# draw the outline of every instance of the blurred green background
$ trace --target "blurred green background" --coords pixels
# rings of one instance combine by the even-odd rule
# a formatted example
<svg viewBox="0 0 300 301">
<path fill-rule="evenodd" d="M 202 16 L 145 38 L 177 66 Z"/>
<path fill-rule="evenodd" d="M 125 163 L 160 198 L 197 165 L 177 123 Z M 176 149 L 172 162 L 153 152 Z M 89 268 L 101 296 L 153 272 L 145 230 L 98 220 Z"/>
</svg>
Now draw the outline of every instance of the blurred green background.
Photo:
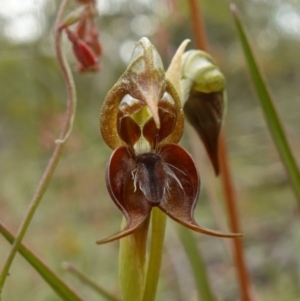
<svg viewBox="0 0 300 301">
<path fill-rule="evenodd" d="M 125 69 L 135 42 L 142 36 L 148 36 L 161 54 L 166 68 L 179 43 L 186 38 L 192 39 L 189 48 L 194 47 L 187 0 L 98 0 L 100 36 L 104 52 L 101 62 L 101 72 L 97 74 L 74 74 L 78 93 L 78 108 L 73 131 L 50 186 L 36 214 L 24 241 L 31 248 L 88 300 L 101 300 L 101 298 L 82 285 L 60 267 L 63 261 L 71 262 L 111 291 L 118 294 L 118 242 L 97 246 L 94 242 L 119 230 L 121 214 L 109 197 L 105 187 L 104 170 L 111 151 L 100 138 L 98 120 L 100 107 L 107 92 Z M 211 53 L 219 64 L 227 79 L 229 106 L 225 125 L 231 165 L 239 202 L 247 263 L 258 301 L 297 301 L 300 295 L 300 224 L 295 197 L 288 183 L 284 169 L 269 135 L 247 73 L 245 62 L 232 21 L 227 0 L 201 0 Z M 54 147 L 54 139 L 58 137 L 65 108 L 65 88 L 54 54 L 52 29 L 58 1 L 48 0 L 0 0 L 0 220 L 16 232 Z M 300 65 L 299 61 L 300 21 L 300 0 L 235 0 L 242 14 L 257 57 L 273 95 L 298 163 L 300 159 Z M 169 221 L 157 300 L 199 300 L 189 265 L 177 235 L 175 223 Z M 233 264 L 222 240 L 198 234 L 197 238 L 205 259 L 212 286 L 219 301 L 240 300 Z M 25 260 L 17 255 L 2 297 L 4 301 L 60 300 Z M 198 166 L 203 183 L 201 196 L 196 211 L 196 219 L 201 225 L 213 228 L 219 227 L 211 211 L 211 198 L 217 198 L 222 220 L 226 220 L 218 180 L 212 180 L 212 167 L 208 165 L 206 155 Z M 10 247 L 0 235 L 0 266 L 2 266 Z M 68 44 L 69 62 L 75 69 L 76 65 Z M 184 135 L 182 144 L 191 151 L 188 137 Z"/>
</svg>

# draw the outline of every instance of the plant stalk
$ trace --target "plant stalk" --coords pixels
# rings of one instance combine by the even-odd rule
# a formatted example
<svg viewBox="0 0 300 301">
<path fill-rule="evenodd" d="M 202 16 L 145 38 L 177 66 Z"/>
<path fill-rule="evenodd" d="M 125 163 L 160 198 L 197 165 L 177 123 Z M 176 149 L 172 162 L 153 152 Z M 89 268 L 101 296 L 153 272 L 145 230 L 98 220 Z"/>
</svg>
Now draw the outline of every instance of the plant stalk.
<svg viewBox="0 0 300 301">
<path fill-rule="evenodd" d="M 1 299 L 1 294 L 9 270 L 15 256 L 21 244 L 23 238 L 28 228 L 36 210 L 48 187 L 54 172 L 57 166 L 65 144 L 71 131 L 76 109 L 76 92 L 73 78 L 69 67 L 66 61 L 61 48 L 61 31 L 59 28 L 64 11 L 67 4 L 68 0 L 63 0 L 60 4 L 55 24 L 55 46 L 58 62 L 63 74 L 67 90 L 67 106 L 64 124 L 59 138 L 56 142 L 55 148 L 34 195 L 30 203 L 26 214 L 20 226 L 10 252 L 5 262 L 0 278 L 0 301 Z"/>
<path fill-rule="evenodd" d="M 146 262 L 146 252 L 147 238 L 149 223 L 149 218 L 145 220 L 142 226 L 137 229 L 134 233 L 121 239 L 120 243 L 119 256 L 119 271 L 120 287 L 121 291 L 122 301 L 133 301 L 131 300 L 141 301 L 143 294 L 144 284 L 145 280 Z M 125 227 L 126 221 L 124 217 L 122 223 L 122 229 L 124 225 Z"/>
<path fill-rule="evenodd" d="M 225 141 L 225 134 L 221 133 L 219 141 L 219 154 L 221 174 L 221 178 L 229 220 L 229 222 L 232 232 L 240 233 L 241 232 L 237 207 L 237 201 L 230 170 L 227 149 Z M 242 240 L 239 238 L 232 238 L 235 265 L 236 265 L 241 294 L 241 301 L 250 301 L 252 300 L 250 291 L 251 289 L 250 281 L 244 257 Z M 204 27 L 204 23 L 201 16 L 199 5 L 197 0 L 189 0 L 192 24 L 197 47 L 202 50 L 207 51 L 208 49 L 208 44 L 206 38 Z"/>
<path fill-rule="evenodd" d="M 152 224 L 151 241 L 149 259 L 146 278 L 144 292 L 142 301 L 154 301 L 156 295 L 157 287 L 161 265 L 163 250 L 164 239 L 166 226 L 166 222 L 167 218 L 166 214 L 156 207 L 152 208 Z"/>
<path fill-rule="evenodd" d="M 228 160 L 228 156 L 224 133 L 220 135 L 219 146 L 219 154 L 221 174 L 221 182 L 224 193 L 224 197 L 229 219 L 229 223 L 231 231 L 241 233 L 241 230 L 237 205 L 237 199 L 230 170 L 230 168 Z M 243 301 L 248 301 L 252 300 L 251 293 L 251 287 L 250 280 L 247 269 L 244 256 L 242 238 L 232 238 L 233 252 L 233 259 L 235 263 L 237 270 L 239 285 L 240 285 L 241 297 Z"/>
<path fill-rule="evenodd" d="M 92 279 L 87 275 L 82 272 L 72 264 L 67 262 L 63 262 L 63 268 L 67 271 L 71 273 L 78 278 L 81 282 L 85 284 L 91 288 L 105 299 L 105 300 L 110 301 L 119 301 L 121 300 L 109 292 L 104 288 L 98 284 Z"/>
</svg>

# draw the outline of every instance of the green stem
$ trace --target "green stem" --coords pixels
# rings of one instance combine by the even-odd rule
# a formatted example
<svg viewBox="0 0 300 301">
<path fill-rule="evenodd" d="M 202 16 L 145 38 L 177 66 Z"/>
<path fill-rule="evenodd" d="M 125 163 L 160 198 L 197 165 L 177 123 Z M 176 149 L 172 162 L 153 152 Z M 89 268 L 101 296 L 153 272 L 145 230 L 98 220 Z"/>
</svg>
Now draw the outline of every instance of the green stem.
<svg viewBox="0 0 300 301">
<path fill-rule="evenodd" d="M 71 131 L 76 109 L 76 91 L 72 75 L 61 49 L 61 30 L 59 30 L 59 24 L 60 26 L 62 16 L 68 0 L 63 0 L 60 5 L 55 24 L 55 43 L 57 58 L 62 71 L 67 89 L 67 108 L 65 116 L 65 120 L 63 128 L 61 132 L 60 138 L 56 141 L 56 145 L 54 151 L 46 168 L 34 195 L 30 203 L 26 214 L 20 226 L 11 250 L 5 262 L 0 278 L 0 299 L 4 284 L 11 265 L 23 238 L 29 226 L 35 212 L 47 189 L 62 153 L 64 145 Z"/>
<path fill-rule="evenodd" d="M 120 243 L 119 258 L 119 271 L 120 287 L 121 291 L 122 301 L 140 301 L 142 297 L 145 278 L 146 255 L 147 237 L 148 230 L 149 224 L 149 218 L 147 218 L 141 227 L 140 227 L 132 234 L 121 239 Z M 122 228 L 126 225 L 126 221 L 123 217 Z"/>
<path fill-rule="evenodd" d="M 167 215 L 157 208 L 155 206 L 152 210 L 152 223 L 151 242 L 149 258 L 148 266 L 144 290 L 143 301 L 154 301 L 155 299 L 161 264 L 165 232 Z"/>
<path fill-rule="evenodd" d="M 92 279 L 83 273 L 70 263 L 64 263 L 63 266 L 64 269 L 70 272 L 74 275 L 82 282 L 90 287 L 95 291 L 105 298 L 106 300 L 111 301 L 120 301 L 120 299 L 115 296 L 102 287 L 98 284 Z"/>
<path fill-rule="evenodd" d="M 232 4 L 231 8 L 234 18 L 235 23 L 240 39 L 253 83 L 259 98 L 268 127 L 278 151 L 284 164 L 299 205 L 300 207 L 300 173 L 295 159 L 293 155 L 287 139 L 273 100 L 265 82 L 261 72 L 253 54 L 250 44 L 242 24 L 236 7 Z"/>
<path fill-rule="evenodd" d="M 199 295 L 203 301 L 214 301 L 215 299 L 212 292 L 206 272 L 205 263 L 200 250 L 198 249 L 197 244 L 192 232 L 184 227 L 180 227 L 178 233 L 183 246 L 190 262 L 190 265 L 193 271 Z"/>
</svg>

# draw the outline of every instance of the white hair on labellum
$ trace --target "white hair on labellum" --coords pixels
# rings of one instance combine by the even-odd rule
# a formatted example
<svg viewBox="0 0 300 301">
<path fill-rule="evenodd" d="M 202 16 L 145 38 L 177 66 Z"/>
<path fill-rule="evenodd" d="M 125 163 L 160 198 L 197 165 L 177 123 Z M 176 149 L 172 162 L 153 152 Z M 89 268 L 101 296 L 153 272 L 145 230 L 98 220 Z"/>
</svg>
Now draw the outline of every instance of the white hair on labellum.
<svg viewBox="0 0 300 301">
<path fill-rule="evenodd" d="M 135 169 L 131 171 L 132 178 L 134 185 L 134 192 L 136 192 L 137 184 L 136 186 L 137 182 L 137 168 L 135 168 Z"/>
<path fill-rule="evenodd" d="M 164 164 L 164 169 L 166 173 L 176 181 L 182 190 L 183 190 L 183 187 L 179 179 L 178 178 L 168 165 L 169 165 L 171 164 Z M 175 166 L 171 165 L 172 166 L 174 167 Z"/>
<path fill-rule="evenodd" d="M 187 174 L 185 173 L 181 170 L 173 165 L 169 163 L 164 163 L 174 168 L 185 175 Z"/>
</svg>

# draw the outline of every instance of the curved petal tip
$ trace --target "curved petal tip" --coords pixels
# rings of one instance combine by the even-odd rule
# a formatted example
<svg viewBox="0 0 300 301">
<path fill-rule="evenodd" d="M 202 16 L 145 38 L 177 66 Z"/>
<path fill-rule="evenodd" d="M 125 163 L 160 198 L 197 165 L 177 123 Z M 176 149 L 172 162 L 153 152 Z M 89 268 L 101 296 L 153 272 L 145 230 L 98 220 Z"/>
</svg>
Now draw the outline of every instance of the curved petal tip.
<svg viewBox="0 0 300 301">
<path fill-rule="evenodd" d="M 107 238 L 100 240 L 96 241 L 97 244 L 103 244 L 117 240 L 127 236 L 131 234 L 137 230 L 138 228 L 142 226 L 144 222 L 148 217 L 148 215 L 145 215 L 145 216 L 141 218 L 133 219 L 129 222 L 127 224 L 125 228 L 119 232 Z"/>
<path fill-rule="evenodd" d="M 242 237 L 245 235 L 242 233 L 226 233 L 209 229 L 204 227 L 199 226 L 197 223 L 188 223 L 184 222 L 183 224 L 182 220 L 180 223 L 186 227 L 196 232 L 202 233 L 208 235 L 219 237 L 228 238 L 235 238 Z"/>
</svg>

